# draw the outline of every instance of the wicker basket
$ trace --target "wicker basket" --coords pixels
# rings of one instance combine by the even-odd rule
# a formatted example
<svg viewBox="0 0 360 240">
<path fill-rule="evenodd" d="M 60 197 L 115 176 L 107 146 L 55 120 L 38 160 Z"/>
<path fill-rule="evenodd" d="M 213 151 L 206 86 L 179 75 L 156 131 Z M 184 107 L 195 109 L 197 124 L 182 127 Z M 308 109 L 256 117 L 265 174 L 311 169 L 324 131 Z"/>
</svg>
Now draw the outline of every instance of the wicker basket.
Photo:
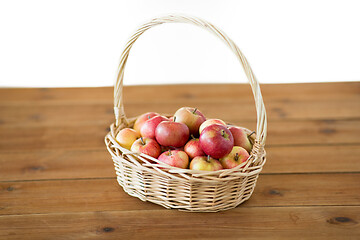
<svg viewBox="0 0 360 240">
<path fill-rule="evenodd" d="M 264 147 L 266 136 L 267 126 L 266 113 L 259 85 L 246 59 L 234 42 L 215 26 L 206 21 L 193 17 L 174 15 L 170 15 L 165 17 L 157 18 L 141 26 L 132 36 L 126 45 L 121 57 L 114 89 L 114 109 L 116 121 L 110 127 L 110 131 L 105 138 L 105 142 L 114 162 L 118 182 L 129 195 L 164 206 L 164 207 L 188 211 L 209 212 L 214 212 L 233 208 L 250 198 L 256 184 L 257 179 L 266 160 Z M 153 27 L 165 23 L 190 23 L 202 27 L 219 37 L 235 54 L 242 65 L 251 86 L 255 100 L 257 115 L 257 121 L 256 136 L 252 135 L 253 148 L 249 158 L 246 162 L 235 168 L 216 171 L 200 171 L 176 168 L 165 164 L 149 156 L 133 152 L 121 147 L 115 140 L 116 134 L 125 127 L 132 127 L 136 118 L 130 119 L 126 118 L 122 95 L 124 70 L 131 47 L 141 34 Z"/>
</svg>

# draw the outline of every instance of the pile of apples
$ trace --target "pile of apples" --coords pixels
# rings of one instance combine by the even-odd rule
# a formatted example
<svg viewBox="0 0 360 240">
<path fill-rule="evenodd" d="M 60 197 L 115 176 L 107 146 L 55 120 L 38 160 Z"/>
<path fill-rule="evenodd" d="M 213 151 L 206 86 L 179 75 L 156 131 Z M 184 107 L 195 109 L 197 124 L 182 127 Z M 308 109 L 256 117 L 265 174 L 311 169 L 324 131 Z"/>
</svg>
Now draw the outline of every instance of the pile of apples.
<svg viewBox="0 0 360 240">
<path fill-rule="evenodd" d="M 116 141 L 123 147 L 134 152 L 142 153 L 157 159 L 162 162 L 172 166 L 185 169 L 213 171 L 233 168 L 241 164 L 247 160 L 252 147 L 249 137 L 243 129 L 239 127 L 228 125 L 223 121 L 219 119 L 207 119 L 197 108 L 185 107 L 181 107 L 172 117 L 168 118 L 152 111 L 138 117 L 135 122 L 133 128 L 124 128 L 116 135 Z"/>
</svg>

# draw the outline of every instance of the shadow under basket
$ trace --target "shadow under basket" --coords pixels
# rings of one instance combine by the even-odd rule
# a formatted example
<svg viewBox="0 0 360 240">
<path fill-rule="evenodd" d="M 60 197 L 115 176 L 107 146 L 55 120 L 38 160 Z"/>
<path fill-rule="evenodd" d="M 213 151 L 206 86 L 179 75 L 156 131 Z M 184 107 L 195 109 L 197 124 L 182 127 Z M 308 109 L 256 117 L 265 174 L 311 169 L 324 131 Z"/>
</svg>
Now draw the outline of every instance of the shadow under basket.
<svg viewBox="0 0 360 240">
<path fill-rule="evenodd" d="M 266 113 L 259 85 L 246 59 L 236 45 L 220 30 L 208 22 L 194 17 L 169 15 L 165 17 L 154 19 L 140 27 L 129 40 L 121 56 L 114 92 L 114 107 L 116 122 L 110 126 L 110 131 L 105 138 L 105 143 L 114 163 L 118 182 L 127 193 L 144 201 L 148 201 L 169 208 L 186 211 L 205 212 L 215 212 L 234 208 L 243 202 L 249 199 L 255 187 L 257 179 L 266 161 L 266 153 L 264 148 L 267 128 Z M 243 67 L 253 91 L 257 113 L 257 125 L 256 134 L 250 137 L 253 147 L 248 160 L 235 168 L 215 171 L 202 171 L 178 168 L 167 165 L 149 156 L 130 151 L 120 146 L 115 139 L 116 134 L 123 128 L 132 127 L 136 119 L 127 119 L 125 115 L 122 96 L 124 69 L 131 47 L 139 36 L 144 32 L 154 26 L 170 22 L 190 23 L 204 28 L 213 33 L 226 43 L 236 55 Z M 245 129 L 249 135 L 251 130 Z"/>
</svg>

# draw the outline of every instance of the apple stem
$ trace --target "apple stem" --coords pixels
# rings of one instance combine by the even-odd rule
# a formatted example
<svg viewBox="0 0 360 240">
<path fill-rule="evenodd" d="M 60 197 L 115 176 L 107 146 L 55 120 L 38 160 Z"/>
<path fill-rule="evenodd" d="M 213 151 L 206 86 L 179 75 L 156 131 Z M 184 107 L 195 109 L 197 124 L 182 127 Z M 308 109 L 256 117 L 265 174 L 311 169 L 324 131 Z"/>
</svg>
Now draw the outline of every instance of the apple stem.
<svg viewBox="0 0 360 240">
<path fill-rule="evenodd" d="M 257 132 L 254 131 L 252 132 L 247 136 L 248 138 L 249 140 L 251 136 L 252 135 L 256 133 Z"/>
<path fill-rule="evenodd" d="M 191 138 L 195 140 L 196 139 L 193 134 L 191 134 Z"/>
<path fill-rule="evenodd" d="M 148 115 L 147 118 L 150 119 L 150 115 Z"/>
<path fill-rule="evenodd" d="M 173 117 L 173 122 L 177 121 L 176 120 L 176 116 Z"/>
<path fill-rule="evenodd" d="M 195 114 L 197 110 L 197 108 L 195 108 L 193 112 L 193 114 Z"/>
<path fill-rule="evenodd" d="M 145 144 L 142 137 L 140 137 L 142 145 L 146 145 Z"/>
<path fill-rule="evenodd" d="M 224 138 L 225 135 L 225 132 L 226 131 L 222 130 L 221 133 L 221 134 Z"/>
<path fill-rule="evenodd" d="M 208 155 L 207 158 L 207 162 L 210 163 L 210 155 Z"/>
<path fill-rule="evenodd" d="M 237 160 L 238 162 L 239 156 L 239 155 L 240 154 L 236 153 L 234 158 L 236 162 Z"/>
<path fill-rule="evenodd" d="M 169 152 L 169 156 L 171 156 L 172 155 L 171 150 L 170 148 L 168 151 Z"/>
</svg>

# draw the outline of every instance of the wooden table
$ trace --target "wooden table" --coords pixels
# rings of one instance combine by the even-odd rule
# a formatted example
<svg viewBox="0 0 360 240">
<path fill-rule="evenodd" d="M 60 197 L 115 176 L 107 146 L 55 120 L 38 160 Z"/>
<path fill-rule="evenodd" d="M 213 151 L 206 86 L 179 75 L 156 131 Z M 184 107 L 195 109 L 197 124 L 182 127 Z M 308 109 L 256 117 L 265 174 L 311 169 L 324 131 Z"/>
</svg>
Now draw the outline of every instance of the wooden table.
<svg viewBox="0 0 360 240">
<path fill-rule="evenodd" d="M 104 137 L 114 119 L 112 105 L 112 88 L 32 89 L 0 89 L 0 239 L 177 239 L 360 239 L 360 82 L 344 83 L 261 85 L 268 116 L 268 134 L 267 145 L 268 159 L 252 196 L 248 201 L 233 210 L 217 213 L 190 213 L 171 210 L 131 197 L 125 193 L 116 181 L 112 160 L 104 145 Z M 183 106 L 197 106 L 209 117 L 217 117 L 254 130 L 256 122 L 254 104 L 249 85 L 218 85 L 131 86 L 124 89 L 127 116 L 134 116 L 147 111 L 171 113 Z"/>
</svg>

